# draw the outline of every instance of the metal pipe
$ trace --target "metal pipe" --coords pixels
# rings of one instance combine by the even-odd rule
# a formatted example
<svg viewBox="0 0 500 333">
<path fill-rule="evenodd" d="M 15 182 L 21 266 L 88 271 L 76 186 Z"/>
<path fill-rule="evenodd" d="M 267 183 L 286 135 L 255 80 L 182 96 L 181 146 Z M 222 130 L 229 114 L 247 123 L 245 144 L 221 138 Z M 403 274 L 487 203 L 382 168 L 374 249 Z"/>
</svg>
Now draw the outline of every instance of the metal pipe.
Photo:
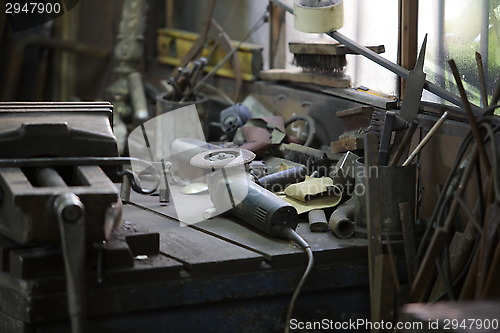
<svg viewBox="0 0 500 333">
<path fill-rule="evenodd" d="M 330 217 L 329 222 L 330 229 L 333 234 L 337 237 L 343 239 L 350 238 L 354 234 L 355 228 L 354 223 L 351 218 L 354 214 L 355 207 L 354 200 L 350 199 L 340 206 L 334 211 Z"/>
<path fill-rule="evenodd" d="M 57 171 L 52 168 L 48 167 L 47 167 L 39 169 L 35 174 L 35 177 L 38 185 L 44 187 L 67 187 L 66 183 L 62 178 Z"/>
<path fill-rule="evenodd" d="M 311 233 L 312 232 L 324 232 L 328 230 L 328 224 L 325 213 L 323 210 L 317 209 L 319 210 L 313 210 L 308 213 L 308 220 Z"/>
</svg>

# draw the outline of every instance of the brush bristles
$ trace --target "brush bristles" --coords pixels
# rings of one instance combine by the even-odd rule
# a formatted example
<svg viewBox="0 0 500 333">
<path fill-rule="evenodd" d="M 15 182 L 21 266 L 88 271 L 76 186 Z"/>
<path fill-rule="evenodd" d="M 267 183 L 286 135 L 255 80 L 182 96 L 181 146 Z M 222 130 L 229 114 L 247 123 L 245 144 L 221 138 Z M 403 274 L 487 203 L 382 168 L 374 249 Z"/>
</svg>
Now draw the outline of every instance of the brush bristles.
<svg viewBox="0 0 500 333">
<path fill-rule="evenodd" d="M 297 66 L 302 68 L 304 72 L 318 74 L 325 74 L 332 75 L 337 77 L 341 77 L 345 75 L 345 67 L 347 63 L 344 55 L 333 55 L 311 54 L 295 54 L 294 57 L 293 64 Z"/>
</svg>

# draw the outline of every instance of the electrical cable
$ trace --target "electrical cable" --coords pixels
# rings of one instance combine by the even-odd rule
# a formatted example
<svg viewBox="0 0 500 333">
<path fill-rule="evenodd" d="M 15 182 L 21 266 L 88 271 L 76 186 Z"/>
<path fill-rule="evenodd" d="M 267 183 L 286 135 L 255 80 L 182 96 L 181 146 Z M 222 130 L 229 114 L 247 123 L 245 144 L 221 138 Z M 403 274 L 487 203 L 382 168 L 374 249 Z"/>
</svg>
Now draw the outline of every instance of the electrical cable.
<svg viewBox="0 0 500 333">
<path fill-rule="evenodd" d="M 481 180 L 481 160 L 473 161 L 469 159 L 473 151 L 477 149 L 476 145 L 473 141 L 472 133 L 469 131 L 458 151 L 454 163 L 439 197 L 430 221 L 426 229 L 417 253 L 415 264 L 418 263 L 434 228 L 443 225 L 445 218 L 449 213 L 451 198 L 458 200 L 462 198 L 456 198 L 457 181 L 460 182 L 466 163 L 475 163 L 476 172 L 476 176 L 478 183 L 479 199 L 481 217 L 485 216 L 481 209 L 486 204 L 483 191 L 484 190 Z M 490 144 L 493 164 L 492 176 L 493 186 L 495 201 L 500 201 L 500 181 L 498 177 L 498 164 L 499 154 L 495 137 L 496 133 L 500 130 L 499 117 L 492 115 L 499 105 L 492 105 L 484 111 L 482 115 L 477 121 L 478 128 L 482 129 L 480 134 L 481 138 L 481 145 Z M 457 283 L 462 280 L 470 267 L 474 253 L 477 251 L 477 247 L 479 236 L 477 236 L 475 245 L 471 255 L 466 265 L 455 281 L 451 281 L 451 270 L 450 263 L 449 244 L 446 244 L 441 258 L 444 268 L 439 264 L 439 259 L 436 263 L 438 273 L 445 287 L 445 292 L 433 300 L 433 302 L 442 298 L 447 295 L 451 300 L 455 297 L 453 290 Z M 469 210 L 465 213 L 471 214 Z M 483 217 L 479 220 L 483 222 Z M 464 205 L 463 200 L 460 204 Z M 482 234 L 479 230 L 478 235 Z M 468 207 L 461 207 L 465 209 Z"/>
<path fill-rule="evenodd" d="M 309 275 L 311 271 L 314 264 L 314 260 L 313 253 L 308 243 L 290 227 L 286 227 L 282 229 L 283 235 L 290 240 L 294 241 L 298 245 L 306 252 L 308 259 L 308 263 L 306 268 L 294 292 L 287 308 L 285 320 L 285 328 L 284 332 L 287 333 L 290 331 L 290 321 L 292 317 L 294 307 L 299 294 Z"/>
<path fill-rule="evenodd" d="M 139 178 L 136 173 L 129 169 L 125 169 L 118 172 L 116 173 L 120 176 L 125 176 L 129 179 L 131 188 L 136 192 L 140 194 L 147 195 L 154 193 L 158 188 L 160 183 L 161 178 L 160 177 L 157 173 L 153 173 L 150 175 L 152 175 L 154 179 L 154 183 L 152 188 L 148 189 L 144 188 L 141 187 Z"/>
<path fill-rule="evenodd" d="M 423 236 L 415 258 L 415 264 L 418 263 L 426 248 L 426 245 L 433 229 L 433 227 L 441 225 L 443 215 L 445 210 L 449 203 L 451 196 L 445 194 L 450 192 L 454 192 L 454 188 L 450 188 L 451 184 L 456 176 L 457 170 L 461 170 L 461 161 L 463 160 L 464 156 L 472 141 L 472 136 L 470 132 L 465 138 L 458 152 L 451 170 L 446 181 L 442 191 L 438 198 L 435 208 Z M 488 120 L 493 121 L 499 121 L 500 119 L 496 116 L 492 116 L 492 115 L 496 108 L 500 107 L 500 105 L 493 105 L 486 109 L 478 122 L 478 126 Z M 498 158 L 493 160 L 495 167 L 493 172 L 498 174 L 497 166 Z M 495 187 L 499 189 L 498 194 L 500 194 L 500 186 L 498 186 L 498 176 L 493 180 L 497 183 Z M 459 174 L 457 178 L 461 177 Z"/>
</svg>

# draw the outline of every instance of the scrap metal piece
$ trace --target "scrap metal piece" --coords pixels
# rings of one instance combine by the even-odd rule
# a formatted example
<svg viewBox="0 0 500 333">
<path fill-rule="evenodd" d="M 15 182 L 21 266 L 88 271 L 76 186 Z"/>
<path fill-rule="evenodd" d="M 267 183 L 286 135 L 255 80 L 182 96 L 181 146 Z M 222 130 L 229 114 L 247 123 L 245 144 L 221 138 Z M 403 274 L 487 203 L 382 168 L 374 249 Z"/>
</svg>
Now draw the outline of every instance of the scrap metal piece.
<svg viewBox="0 0 500 333">
<path fill-rule="evenodd" d="M 330 176 L 335 184 L 343 189 L 343 192 L 349 193 L 354 188 L 356 176 L 356 162 L 360 157 L 349 151 L 342 156 L 336 165 L 330 173 Z"/>
<path fill-rule="evenodd" d="M 338 153 L 350 151 L 361 150 L 363 149 L 364 141 L 364 134 L 370 131 L 373 126 L 374 114 L 374 108 L 371 106 L 363 106 L 337 112 L 336 116 L 341 119 L 344 125 L 344 133 L 339 136 L 339 140 L 331 143 L 331 151 L 334 153 Z"/>
<path fill-rule="evenodd" d="M 351 199 L 347 201 L 341 205 L 334 211 L 330 217 L 329 222 L 330 229 L 333 234 L 338 238 L 343 239 L 349 238 L 353 236 L 355 230 L 355 226 L 352 217 L 353 219 L 355 204 L 354 206 L 354 201 L 351 197 Z"/>
<path fill-rule="evenodd" d="M 311 232 L 324 232 L 328 230 L 328 224 L 325 213 L 323 210 L 311 210 L 308 214 L 309 227 L 310 227 Z"/>
</svg>

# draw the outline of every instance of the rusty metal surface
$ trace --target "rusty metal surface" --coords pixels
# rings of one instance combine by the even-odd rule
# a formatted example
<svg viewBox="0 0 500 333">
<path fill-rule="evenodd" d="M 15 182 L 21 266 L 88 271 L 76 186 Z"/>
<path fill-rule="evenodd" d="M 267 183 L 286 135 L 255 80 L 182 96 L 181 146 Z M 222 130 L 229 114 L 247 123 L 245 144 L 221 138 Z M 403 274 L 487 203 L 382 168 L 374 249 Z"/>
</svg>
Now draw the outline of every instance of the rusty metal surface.
<svg viewBox="0 0 500 333">
<path fill-rule="evenodd" d="M 364 139 L 362 138 L 345 138 L 347 139 L 342 139 L 337 141 L 331 142 L 330 147 L 332 153 L 342 153 L 350 151 L 355 151 L 362 150 L 364 146 Z"/>
</svg>

